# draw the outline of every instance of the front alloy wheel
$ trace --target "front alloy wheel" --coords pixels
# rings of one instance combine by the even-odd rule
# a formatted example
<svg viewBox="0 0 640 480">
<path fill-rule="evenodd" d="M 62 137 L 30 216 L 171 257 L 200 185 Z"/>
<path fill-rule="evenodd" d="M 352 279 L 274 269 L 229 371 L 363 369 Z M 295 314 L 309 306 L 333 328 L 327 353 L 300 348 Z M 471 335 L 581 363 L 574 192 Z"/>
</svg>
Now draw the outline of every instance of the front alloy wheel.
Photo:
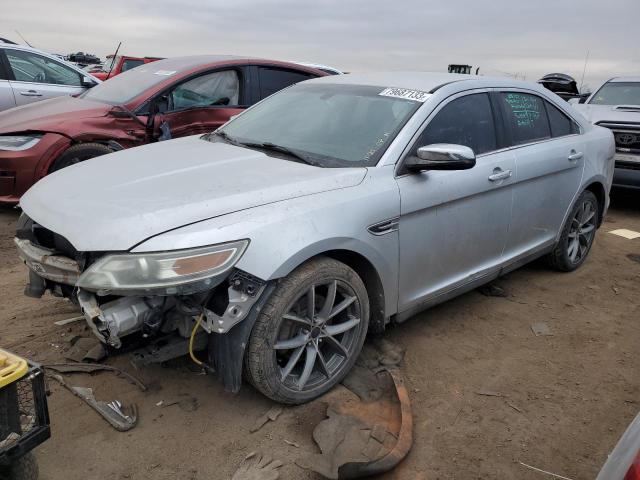
<svg viewBox="0 0 640 480">
<path fill-rule="evenodd" d="M 352 367 L 361 349 L 367 331 L 369 312 L 368 297 L 363 282 L 355 272 L 347 266 L 333 259 L 321 258 L 312 261 L 297 269 L 281 282 L 261 313 L 252 332 L 245 359 L 246 374 L 253 385 L 270 398 L 283 403 L 302 403 L 322 395 L 340 381 Z"/>
</svg>

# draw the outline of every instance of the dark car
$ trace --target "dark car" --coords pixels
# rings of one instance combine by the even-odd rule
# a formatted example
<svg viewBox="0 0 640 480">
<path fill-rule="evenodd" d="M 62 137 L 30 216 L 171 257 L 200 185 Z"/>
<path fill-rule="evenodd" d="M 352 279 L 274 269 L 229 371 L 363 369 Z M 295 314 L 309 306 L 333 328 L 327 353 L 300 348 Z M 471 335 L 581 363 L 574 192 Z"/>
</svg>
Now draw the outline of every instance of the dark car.
<svg viewBox="0 0 640 480">
<path fill-rule="evenodd" d="M 576 82 L 574 78 L 566 74 L 560 73 L 552 73 L 544 76 L 537 82 L 540 84 L 552 91 L 562 98 L 567 101 L 571 99 L 576 98 L 583 100 L 587 98 L 589 94 L 584 95 L 580 93 Z"/>
<path fill-rule="evenodd" d="M 24 192 L 34 183 L 47 174 L 73 164 L 108 153 L 164 139 L 180 137 L 212 131 L 246 108 L 277 91 L 303 80 L 328 75 L 322 71 L 292 63 L 232 56 L 192 56 L 157 61 L 125 72 L 76 97 L 61 97 L 13 109 L 0 113 L 0 203 L 17 203 Z"/>
</svg>

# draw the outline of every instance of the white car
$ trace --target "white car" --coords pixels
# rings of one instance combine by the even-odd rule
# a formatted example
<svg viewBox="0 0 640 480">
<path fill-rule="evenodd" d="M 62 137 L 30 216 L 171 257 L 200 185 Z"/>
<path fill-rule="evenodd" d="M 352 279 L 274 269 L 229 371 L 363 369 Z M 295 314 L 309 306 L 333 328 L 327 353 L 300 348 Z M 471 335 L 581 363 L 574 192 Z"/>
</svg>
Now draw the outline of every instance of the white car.
<svg viewBox="0 0 640 480">
<path fill-rule="evenodd" d="M 61 60 L 55 56 L 30 47 L 19 45 L 4 39 L 0 39 L 0 111 L 42 100 L 65 95 L 76 95 L 102 82 L 78 67 Z"/>
<path fill-rule="evenodd" d="M 631 189 L 640 189 L 640 77 L 616 77 L 607 81 L 590 96 L 583 105 L 569 102 L 594 124 L 608 128 L 613 132 L 616 144 L 615 165 L 615 171 L 613 181 L 613 186 Z"/>
</svg>

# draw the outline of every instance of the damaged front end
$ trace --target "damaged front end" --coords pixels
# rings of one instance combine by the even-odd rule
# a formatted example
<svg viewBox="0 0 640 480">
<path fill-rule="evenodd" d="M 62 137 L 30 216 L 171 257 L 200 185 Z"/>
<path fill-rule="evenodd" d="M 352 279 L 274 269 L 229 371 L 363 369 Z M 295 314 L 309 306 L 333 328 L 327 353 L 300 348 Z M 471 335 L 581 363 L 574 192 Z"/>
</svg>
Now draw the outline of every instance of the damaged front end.
<svg viewBox="0 0 640 480">
<path fill-rule="evenodd" d="M 29 269 L 29 283 L 25 289 L 25 295 L 40 297 L 48 290 L 54 295 L 68 298 L 79 305 L 92 331 L 103 343 L 116 350 L 128 346 L 162 344 L 162 351 L 146 348 L 151 359 L 143 362 L 163 361 L 186 354 L 199 326 L 195 350 L 209 346 L 209 366 L 218 372 L 228 390 L 237 391 L 240 385 L 244 347 L 260 307 L 269 291 L 267 282 L 234 267 L 248 245 L 248 239 L 193 249 L 146 253 L 96 253 L 78 252 L 62 237 L 38 225 L 23 214 L 15 241 L 20 256 Z M 235 326 L 244 320 L 248 325 Z"/>
</svg>

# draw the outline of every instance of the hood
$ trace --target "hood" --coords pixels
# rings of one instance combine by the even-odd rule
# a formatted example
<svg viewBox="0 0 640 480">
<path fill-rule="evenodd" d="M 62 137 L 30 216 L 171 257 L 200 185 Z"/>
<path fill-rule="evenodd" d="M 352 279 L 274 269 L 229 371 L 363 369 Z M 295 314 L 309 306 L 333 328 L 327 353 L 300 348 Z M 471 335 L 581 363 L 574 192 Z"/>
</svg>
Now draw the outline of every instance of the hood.
<svg viewBox="0 0 640 480">
<path fill-rule="evenodd" d="M 51 132 L 65 134 L 66 125 L 71 122 L 75 124 L 84 118 L 103 117 L 113 106 L 102 103 L 69 96 L 62 96 L 29 104 L 19 107 L 0 112 L 0 134 L 18 133 L 30 131 Z"/>
<path fill-rule="evenodd" d="M 573 107 L 585 116 L 591 123 L 595 124 L 603 121 L 606 122 L 629 122 L 640 123 L 640 106 L 624 105 L 617 106 L 607 105 L 581 104 L 574 104 Z"/>
<path fill-rule="evenodd" d="M 366 173 L 366 168 L 321 168 L 269 156 L 261 152 L 223 143 L 212 143 L 194 136 L 130 149 L 99 157 L 51 174 L 34 185 L 21 199 L 21 207 L 28 216 L 41 225 L 65 237 L 79 251 L 124 251 L 153 236 L 192 223 L 257 206 L 321 192 L 354 186 L 361 182 Z"/>
</svg>

